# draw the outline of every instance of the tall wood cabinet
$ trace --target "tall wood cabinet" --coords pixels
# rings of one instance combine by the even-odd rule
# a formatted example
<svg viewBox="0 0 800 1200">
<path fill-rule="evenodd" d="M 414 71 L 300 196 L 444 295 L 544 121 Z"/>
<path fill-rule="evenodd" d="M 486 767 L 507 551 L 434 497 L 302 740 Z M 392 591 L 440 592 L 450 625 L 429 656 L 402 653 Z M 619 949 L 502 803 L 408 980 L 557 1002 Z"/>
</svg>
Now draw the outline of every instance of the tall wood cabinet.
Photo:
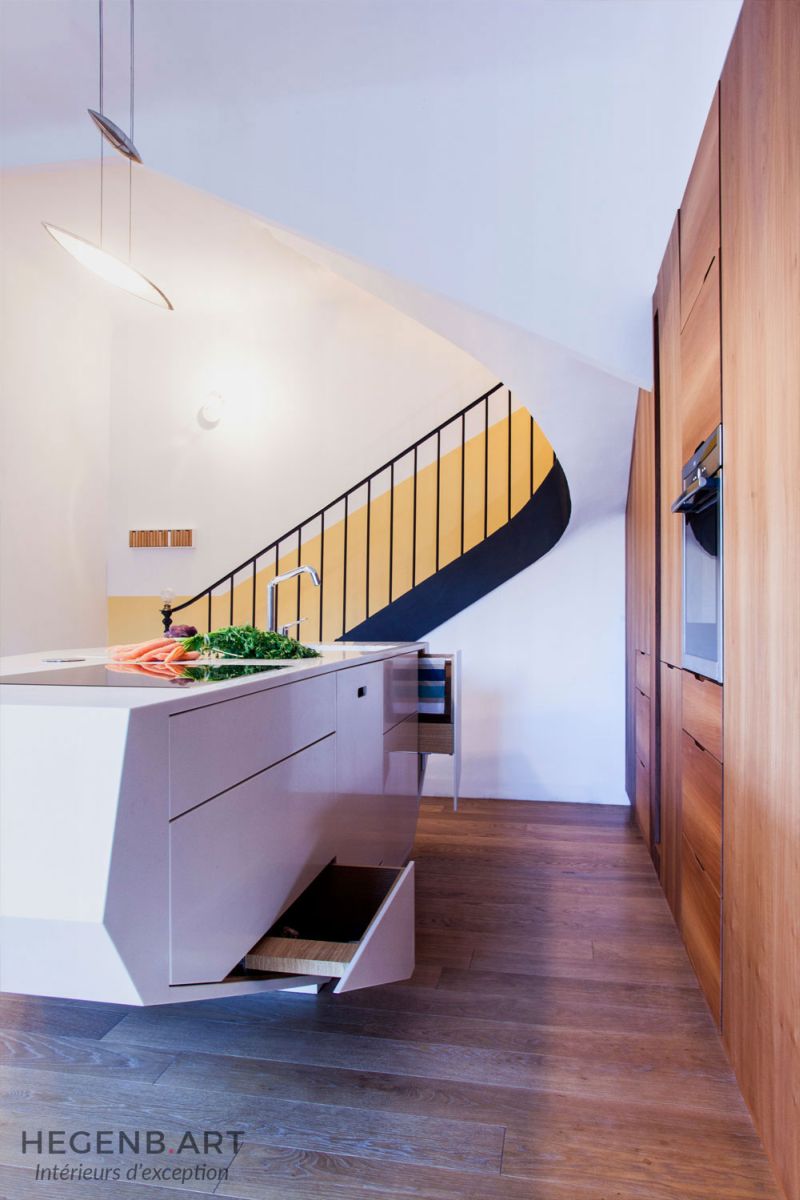
<svg viewBox="0 0 800 1200">
<path fill-rule="evenodd" d="M 746 0 L 659 274 L 654 298 L 655 396 L 640 392 L 628 503 L 628 792 L 690 957 L 787 1200 L 800 1198 L 800 725 L 800 0 Z M 682 522 L 669 508 L 681 489 L 681 466 L 721 422 L 723 427 L 724 629 L 725 686 L 681 668 Z M 653 606 L 645 600 L 652 579 Z"/>
<path fill-rule="evenodd" d="M 724 794 L 723 1034 L 734 1068 L 787 1197 L 800 1197 L 800 0 L 746 0 L 721 80 L 722 328 L 725 454 L 725 654 L 726 658 Z"/>
</svg>

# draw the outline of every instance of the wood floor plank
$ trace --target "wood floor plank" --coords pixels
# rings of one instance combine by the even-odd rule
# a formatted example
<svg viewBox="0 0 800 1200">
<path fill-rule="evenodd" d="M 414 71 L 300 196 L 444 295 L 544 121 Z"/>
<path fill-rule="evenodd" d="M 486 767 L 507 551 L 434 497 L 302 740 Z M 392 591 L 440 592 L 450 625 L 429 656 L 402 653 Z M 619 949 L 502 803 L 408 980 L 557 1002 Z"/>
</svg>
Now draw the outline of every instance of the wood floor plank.
<svg viewBox="0 0 800 1200">
<path fill-rule="evenodd" d="M 128 1049 L 109 1046 L 87 1038 L 63 1037 L 25 1031 L 0 1031 L 0 1065 L 65 1072 L 73 1071 L 79 1074 L 96 1074 L 109 1077 L 136 1078 L 152 1082 L 160 1076 L 173 1060 L 172 1054 L 142 1048 Z"/>
<path fill-rule="evenodd" d="M 466 800 L 455 814 L 446 801 L 424 800 L 416 849 L 418 966 L 411 981 L 337 996 L 273 994 L 146 1009 L 0 996 L 0 1198 L 56 1200 L 70 1185 L 37 1182 L 19 1154 L 19 1127 L 242 1128 L 246 1138 L 216 1194 L 262 1200 L 397 1200 L 778 1200 L 770 1173 L 645 851 L 627 808 Z M 73 1193 L 91 1200 L 163 1200 L 209 1193 L 209 1187 L 87 1183 Z"/>
<path fill-rule="evenodd" d="M 0 1200 L 68 1200 L 73 1197 L 77 1200 L 156 1200 L 190 1200 L 194 1197 L 207 1200 L 208 1192 L 202 1192 L 192 1188 L 164 1187 L 156 1183 L 148 1185 L 127 1182 L 123 1179 L 115 1181 L 110 1185 L 108 1181 L 84 1179 L 80 1183 L 37 1179 L 35 1175 L 35 1169 L 24 1167 L 11 1167 L 0 1164 Z"/>
<path fill-rule="evenodd" d="M 122 1088 L 117 1081 L 7 1068 L 0 1072 L 0 1109 L 3 1127 L 33 1120 L 67 1128 L 78 1119 L 100 1128 L 119 1126 L 174 1129 L 239 1129 L 247 1139 L 331 1153 L 356 1154 L 390 1163 L 409 1163 L 458 1169 L 467 1173 L 499 1174 L 504 1131 L 502 1127 L 450 1118 L 433 1118 L 410 1114 L 387 1113 L 376 1110 L 244 1095 L 165 1085 L 157 1087 L 130 1081 Z"/>
</svg>

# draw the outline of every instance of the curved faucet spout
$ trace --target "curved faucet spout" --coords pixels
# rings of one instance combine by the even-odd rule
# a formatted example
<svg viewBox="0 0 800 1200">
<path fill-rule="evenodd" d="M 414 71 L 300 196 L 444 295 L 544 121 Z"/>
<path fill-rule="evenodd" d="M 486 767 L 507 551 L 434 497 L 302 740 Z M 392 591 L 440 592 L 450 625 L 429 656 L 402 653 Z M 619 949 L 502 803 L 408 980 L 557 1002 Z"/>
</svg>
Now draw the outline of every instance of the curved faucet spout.
<svg viewBox="0 0 800 1200">
<path fill-rule="evenodd" d="M 281 583 L 304 574 L 309 576 L 313 585 L 318 588 L 321 583 L 320 577 L 315 568 L 309 565 L 302 565 L 283 574 L 278 575 L 269 582 L 267 590 L 267 627 L 269 631 L 277 632 L 277 587 Z"/>
</svg>

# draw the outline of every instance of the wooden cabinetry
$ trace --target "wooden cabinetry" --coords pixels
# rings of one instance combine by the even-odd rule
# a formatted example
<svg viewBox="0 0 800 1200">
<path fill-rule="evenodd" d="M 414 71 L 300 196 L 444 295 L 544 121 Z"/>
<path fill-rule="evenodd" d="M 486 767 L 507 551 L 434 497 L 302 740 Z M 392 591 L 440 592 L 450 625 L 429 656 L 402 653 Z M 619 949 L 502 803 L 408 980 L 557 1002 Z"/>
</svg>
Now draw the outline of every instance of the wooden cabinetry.
<svg viewBox="0 0 800 1200">
<path fill-rule="evenodd" d="M 713 681 L 700 677 L 689 671 L 684 671 L 681 676 L 682 686 L 682 727 L 702 746 L 721 762 L 723 761 L 723 687 Z"/>
<path fill-rule="evenodd" d="M 659 742 L 660 746 L 659 771 L 661 826 L 661 882 L 668 902 L 675 918 L 679 923 L 680 913 L 681 820 L 681 671 L 663 662 L 660 666 L 660 729 Z"/>
<path fill-rule="evenodd" d="M 682 518 L 671 512 L 671 504 L 682 491 L 681 471 L 684 461 L 682 444 L 680 274 L 678 221 L 676 217 L 659 275 L 654 301 L 654 311 L 657 340 L 657 374 L 659 438 L 659 487 L 658 492 L 660 577 L 657 582 L 657 596 L 660 603 L 660 641 L 657 657 L 675 667 L 681 667 Z"/>
<path fill-rule="evenodd" d="M 719 93 L 717 88 L 706 122 L 686 189 L 680 213 L 681 267 L 681 326 L 685 325 L 702 289 L 712 263 L 718 257 L 720 244 L 719 189 Z"/>
<path fill-rule="evenodd" d="M 694 306 L 681 332 L 682 448 L 683 462 L 688 461 L 700 444 L 711 434 L 721 421 L 720 284 L 719 264 L 715 258 Z"/>
<path fill-rule="evenodd" d="M 655 705 L 655 658 L 656 604 L 655 600 L 656 506 L 655 409 L 653 393 L 640 391 L 636 415 L 626 519 L 626 783 L 643 836 L 651 851 L 657 838 L 657 818 L 654 814 L 654 803 L 657 793 L 652 780 L 656 748 L 653 712 Z"/>
<path fill-rule="evenodd" d="M 715 1021 L 719 1027 L 721 1016 L 720 932 L 720 899 L 688 840 L 683 835 L 681 862 L 681 915 L 683 936 L 689 956 Z"/>
<path fill-rule="evenodd" d="M 796 0 L 767 3 L 745 0 L 721 81 L 721 172 L 723 397 L 725 444 L 725 672 L 723 1036 L 738 1078 L 787 1198 L 800 1197 L 800 920 L 800 687 L 800 621 L 797 615 L 800 576 L 800 327 L 800 3 Z"/>
</svg>

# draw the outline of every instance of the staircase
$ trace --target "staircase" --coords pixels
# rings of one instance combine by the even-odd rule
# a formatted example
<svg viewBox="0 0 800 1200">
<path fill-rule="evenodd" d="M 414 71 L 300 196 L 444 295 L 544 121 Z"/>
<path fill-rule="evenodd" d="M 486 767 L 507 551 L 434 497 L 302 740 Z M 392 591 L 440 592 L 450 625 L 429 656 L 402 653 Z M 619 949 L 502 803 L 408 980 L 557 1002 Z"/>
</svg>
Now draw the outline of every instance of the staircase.
<svg viewBox="0 0 800 1200">
<path fill-rule="evenodd" d="M 570 499 L 566 479 L 547 439 L 524 407 L 514 407 L 511 391 L 499 383 L 301 523 L 195 595 L 161 611 L 166 629 L 180 612 L 182 622 L 209 629 L 229 624 L 266 625 L 266 587 L 272 578 L 303 563 L 316 567 L 322 581 L 317 589 L 305 575 L 278 588 L 278 625 L 297 625 L 290 631 L 305 641 L 366 640 L 416 640 L 540 558 L 558 542 L 570 519 Z"/>
</svg>

